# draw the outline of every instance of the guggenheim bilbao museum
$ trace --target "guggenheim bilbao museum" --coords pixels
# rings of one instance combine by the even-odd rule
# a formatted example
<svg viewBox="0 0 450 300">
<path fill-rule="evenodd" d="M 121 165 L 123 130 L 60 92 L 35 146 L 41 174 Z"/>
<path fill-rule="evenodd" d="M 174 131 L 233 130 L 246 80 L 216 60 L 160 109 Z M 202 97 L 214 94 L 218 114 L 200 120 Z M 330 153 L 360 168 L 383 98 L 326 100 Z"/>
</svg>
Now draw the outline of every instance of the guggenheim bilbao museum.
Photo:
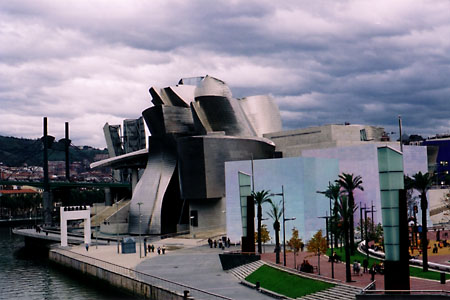
<svg viewBox="0 0 450 300">
<path fill-rule="evenodd" d="M 399 149 L 398 143 L 386 141 L 384 128 L 364 125 L 327 125 L 283 132 L 279 109 L 272 97 L 267 95 L 251 96 L 239 99 L 233 98 L 230 88 L 222 81 L 210 76 L 181 79 L 177 85 L 163 88 L 150 87 L 153 105 L 141 113 L 150 134 L 147 148 L 123 151 L 125 145 L 137 137 L 122 139 L 117 130 L 118 126 L 105 125 L 104 130 L 110 158 L 94 163 L 90 167 L 109 166 L 116 170 L 129 172 L 132 184 L 132 198 L 117 213 L 122 215 L 122 231 L 132 234 L 159 234 L 188 232 L 197 236 L 228 235 L 232 241 L 241 241 L 242 229 L 238 175 L 239 171 L 251 175 L 255 191 L 264 189 L 279 194 L 283 187 L 287 217 L 296 219 L 286 223 L 287 239 L 293 227 L 298 228 L 302 237 L 307 240 L 319 229 L 325 229 L 325 221 L 319 218 L 329 213 L 328 200 L 316 191 L 324 190 L 343 172 L 360 175 L 364 183 L 364 191 L 359 191 L 355 197 L 357 204 L 380 207 L 380 195 L 378 175 L 377 147 L 386 146 Z M 427 148 L 418 146 L 403 146 L 404 173 L 411 175 L 419 171 L 427 172 Z M 381 222 L 381 211 L 374 216 L 376 222 Z M 138 122 L 136 133 L 144 132 Z"/>
</svg>

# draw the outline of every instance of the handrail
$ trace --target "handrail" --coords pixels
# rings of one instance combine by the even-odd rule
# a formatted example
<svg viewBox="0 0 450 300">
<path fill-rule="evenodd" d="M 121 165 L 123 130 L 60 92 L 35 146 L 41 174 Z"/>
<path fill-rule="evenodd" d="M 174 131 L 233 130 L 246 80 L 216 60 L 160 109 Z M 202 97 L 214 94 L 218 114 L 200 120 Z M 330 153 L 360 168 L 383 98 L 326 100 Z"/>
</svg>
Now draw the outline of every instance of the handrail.
<svg viewBox="0 0 450 300">
<path fill-rule="evenodd" d="M 365 287 L 362 289 L 360 294 L 364 294 L 366 291 L 371 290 L 375 290 L 376 284 L 376 280 L 374 280 Z"/>
<path fill-rule="evenodd" d="M 363 293 L 373 294 L 384 293 L 402 293 L 406 294 L 421 293 L 421 294 L 425 293 L 434 294 L 438 293 L 445 294 L 449 294 L 450 296 L 450 291 L 440 290 L 363 290 L 362 294 Z"/>
<path fill-rule="evenodd" d="M 67 252 L 71 255 L 80 257 L 95 262 L 92 264 L 83 260 L 84 264 L 85 263 L 93 265 L 100 268 L 105 269 L 114 273 L 124 276 L 146 283 L 150 283 L 158 286 L 164 288 L 158 284 L 168 285 L 176 289 L 182 294 L 184 290 L 188 289 L 191 296 L 197 295 L 199 298 L 197 299 L 218 299 L 233 300 L 225 296 L 220 295 L 193 287 L 156 276 L 145 273 L 132 269 L 128 268 L 109 262 L 64 249 L 57 249 L 59 254 L 69 258 L 74 258 L 61 252 Z M 152 280 L 155 282 L 149 282 L 144 279 Z M 106 267 L 112 267 L 112 270 L 108 268 Z M 100 265 L 95 264 L 98 262 Z"/>
</svg>

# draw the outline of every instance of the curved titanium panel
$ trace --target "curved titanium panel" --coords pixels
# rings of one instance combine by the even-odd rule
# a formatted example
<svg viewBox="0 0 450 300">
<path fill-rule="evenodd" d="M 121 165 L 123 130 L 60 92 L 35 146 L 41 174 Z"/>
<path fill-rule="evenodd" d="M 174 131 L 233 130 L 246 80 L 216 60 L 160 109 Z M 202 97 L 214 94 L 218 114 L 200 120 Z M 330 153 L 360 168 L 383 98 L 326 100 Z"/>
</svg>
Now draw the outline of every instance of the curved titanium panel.
<svg viewBox="0 0 450 300">
<path fill-rule="evenodd" d="M 149 91 L 152 97 L 152 101 L 154 105 L 165 105 L 170 106 L 189 107 L 189 104 L 194 100 L 194 96 L 195 86 L 185 85 L 179 85 L 181 86 L 170 87 L 166 87 L 161 89 L 156 87 L 151 87 Z"/>
<path fill-rule="evenodd" d="M 161 211 L 163 198 L 169 184 L 171 177 L 174 176 L 174 172 L 176 165 L 176 155 L 164 146 L 162 140 L 151 139 L 150 152 L 148 158 L 148 162 L 144 172 L 141 178 L 137 184 L 131 200 L 129 220 L 129 232 L 132 234 L 139 234 L 139 207 L 138 203 L 142 203 L 140 207 L 141 219 L 141 234 L 161 234 Z"/>
<path fill-rule="evenodd" d="M 252 126 L 258 136 L 262 137 L 264 133 L 277 132 L 282 130 L 282 124 L 279 109 L 274 100 L 272 96 L 266 95 L 257 95 L 243 98 L 238 100 L 243 110 L 246 115 L 248 120 Z"/>
<path fill-rule="evenodd" d="M 194 108 L 196 117 L 201 123 L 207 132 L 214 131 L 225 131 L 226 135 L 243 136 L 255 136 L 256 134 L 250 125 L 238 101 L 238 100 L 232 98 L 231 92 L 227 85 L 224 82 L 209 76 L 206 76 L 201 82 L 199 87 L 196 88 L 195 93 L 195 103 L 191 106 Z"/>
<path fill-rule="evenodd" d="M 152 136 L 156 136 L 161 137 L 167 134 L 194 134 L 194 126 L 192 114 L 190 108 L 171 106 L 160 105 L 158 106 L 151 107 L 141 112 Z"/>
<path fill-rule="evenodd" d="M 255 137 L 251 138 L 213 135 L 178 138 L 177 145 L 179 161 L 179 167 L 178 169 L 181 187 L 181 197 L 188 199 L 220 198 L 225 196 L 225 162 L 230 161 L 256 159 L 272 158 L 275 150 L 275 144 L 268 139 Z"/>
</svg>

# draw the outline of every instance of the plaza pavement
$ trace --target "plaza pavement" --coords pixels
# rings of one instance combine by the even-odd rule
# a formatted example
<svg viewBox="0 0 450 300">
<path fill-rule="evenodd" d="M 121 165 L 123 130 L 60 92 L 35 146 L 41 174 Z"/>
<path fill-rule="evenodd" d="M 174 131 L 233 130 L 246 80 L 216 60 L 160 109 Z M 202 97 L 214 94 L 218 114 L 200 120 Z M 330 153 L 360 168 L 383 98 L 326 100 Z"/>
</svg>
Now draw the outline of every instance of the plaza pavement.
<svg viewBox="0 0 450 300">
<path fill-rule="evenodd" d="M 87 252 L 84 245 L 66 247 L 67 250 L 143 272 L 190 286 L 235 299 L 273 299 L 240 284 L 234 276 L 222 270 L 218 254 L 224 251 L 218 248 L 209 248 L 204 239 L 180 239 L 172 238 L 163 240 L 149 240 L 149 244 L 160 246 L 166 246 L 166 255 L 158 255 L 155 248 L 155 253 L 147 253 L 146 257 L 142 249 L 143 258 L 139 258 L 139 247 L 136 254 L 118 254 L 116 243 L 91 244 Z M 411 290 L 441 290 L 450 291 L 450 282 L 441 285 L 439 281 L 421 279 L 411 277 Z M 450 264 L 450 247 L 440 249 L 438 255 L 429 252 L 429 261 L 445 264 Z M 362 288 L 366 286 L 371 282 L 370 275 L 361 273 L 360 277 L 352 273 L 352 282 L 348 284 Z M 331 278 L 331 264 L 326 256 L 320 256 L 320 272 L 322 278 Z M 300 252 L 296 259 L 297 265 L 307 259 L 313 266 L 318 266 L 317 256 L 308 252 Z M 334 278 L 345 284 L 345 263 L 334 263 Z M 37 237 L 55 239 L 58 235 L 51 233 L 47 235 L 43 232 L 37 233 L 33 230 L 21 230 L 25 235 Z M 265 248 L 268 252 L 262 254 L 262 260 L 266 261 L 275 262 L 275 255 L 270 246 Z M 375 275 L 377 289 L 384 289 L 384 275 Z M 292 252 L 288 252 L 286 264 L 288 268 L 294 268 L 294 257 Z M 239 247 L 230 247 L 226 251 L 239 250 Z M 283 252 L 279 255 L 283 264 Z"/>
<path fill-rule="evenodd" d="M 88 252 L 83 245 L 69 247 L 67 250 L 136 270 L 147 274 L 152 275 L 220 295 L 234 299 L 274 299 L 252 289 L 240 284 L 239 280 L 229 273 L 223 272 L 218 254 L 224 252 L 219 248 L 210 248 L 203 240 L 189 239 L 164 239 L 166 240 L 151 241 L 148 243 L 159 247 L 166 246 L 166 253 L 158 255 L 156 249 L 154 253 L 147 253 L 146 257 L 142 251 L 143 258 L 139 258 L 139 250 L 137 242 L 137 253 L 127 254 L 117 254 L 117 247 L 115 244 L 105 245 L 90 245 Z M 233 250 L 238 250 L 238 248 L 226 248 L 226 251 Z"/>
<path fill-rule="evenodd" d="M 352 282 L 348 283 L 345 282 L 345 263 L 334 263 L 334 278 L 341 281 L 343 283 L 363 288 L 371 283 L 371 275 L 367 273 L 362 273 L 362 269 L 359 276 L 352 273 Z M 440 284 L 439 281 L 423 279 L 412 277 L 410 279 L 410 290 L 441 290 L 450 291 L 450 281 L 448 280 L 446 284 Z M 331 266 L 331 262 L 328 262 L 328 257 L 322 255 L 320 258 L 320 273 L 322 278 L 332 278 Z M 318 266 L 318 256 L 309 252 L 300 252 L 296 259 L 297 265 L 301 264 L 303 260 L 307 260 L 314 266 Z M 379 274 L 375 274 L 376 285 L 376 289 L 380 290 L 384 290 L 384 276 Z M 430 256 L 430 261 L 437 262 L 442 262 L 446 261 L 447 265 L 450 258 L 450 253 L 449 255 L 435 256 L 437 255 Z M 275 253 L 271 252 L 262 253 L 262 260 L 275 263 L 276 260 Z M 286 267 L 294 269 L 294 256 L 292 252 L 288 252 L 286 255 Z M 283 252 L 280 255 L 280 265 L 283 265 Z M 344 256 L 338 250 L 337 255 Z M 317 270 L 314 274 L 318 274 Z"/>
</svg>

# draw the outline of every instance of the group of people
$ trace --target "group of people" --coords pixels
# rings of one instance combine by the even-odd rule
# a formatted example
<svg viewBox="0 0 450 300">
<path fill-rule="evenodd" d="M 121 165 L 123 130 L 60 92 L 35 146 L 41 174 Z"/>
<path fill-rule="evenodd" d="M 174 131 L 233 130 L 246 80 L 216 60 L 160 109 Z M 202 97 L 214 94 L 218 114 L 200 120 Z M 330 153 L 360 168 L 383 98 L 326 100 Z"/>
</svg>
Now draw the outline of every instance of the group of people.
<svg viewBox="0 0 450 300">
<path fill-rule="evenodd" d="M 360 274 L 361 268 L 361 264 L 358 260 L 354 260 L 353 265 L 353 274 L 358 276 L 361 275 L 362 277 L 362 274 Z M 364 271 L 363 273 L 365 273 Z"/>
<path fill-rule="evenodd" d="M 158 255 L 163 254 L 165 254 L 166 249 L 164 245 L 162 247 L 158 246 L 157 249 L 156 247 Z M 154 253 L 155 251 L 155 247 L 152 243 L 151 246 L 149 243 L 148 247 L 148 251 L 150 254 L 150 252 Z"/>
<path fill-rule="evenodd" d="M 303 260 L 302 264 L 300 265 L 299 270 L 300 271 L 308 273 L 313 273 L 314 271 L 314 267 L 310 264 L 308 260 Z"/>
<path fill-rule="evenodd" d="M 211 249 L 212 247 L 216 248 L 218 247 L 224 250 L 226 246 L 228 249 L 231 245 L 231 243 L 230 238 L 222 237 L 222 239 L 217 240 L 213 240 L 210 238 L 208 238 L 208 243 Z"/>
</svg>

